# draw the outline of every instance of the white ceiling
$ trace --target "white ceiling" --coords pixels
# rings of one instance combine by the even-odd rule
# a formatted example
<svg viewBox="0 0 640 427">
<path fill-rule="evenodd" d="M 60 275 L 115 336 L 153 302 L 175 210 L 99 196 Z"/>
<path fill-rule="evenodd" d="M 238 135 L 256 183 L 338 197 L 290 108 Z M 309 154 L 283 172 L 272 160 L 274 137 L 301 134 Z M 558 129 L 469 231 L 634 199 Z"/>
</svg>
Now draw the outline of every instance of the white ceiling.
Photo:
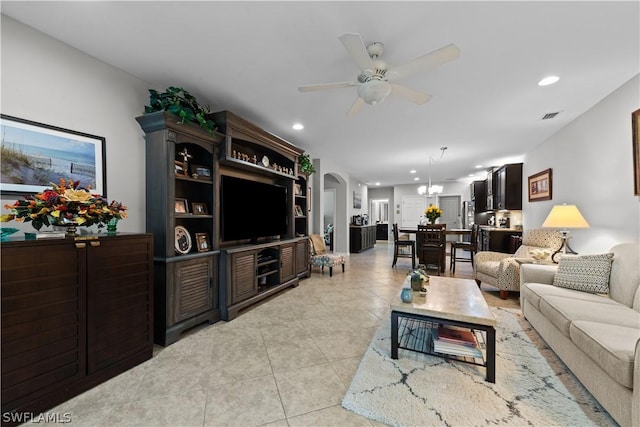
<svg viewBox="0 0 640 427">
<path fill-rule="evenodd" d="M 418 1 L 406 2 L 242 2 L 19 2 L 1 1 L 1 12 L 148 82 L 157 90 L 171 85 L 184 87 L 215 111 L 230 110 L 308 151 L 315 158 L 330 159 L 351 173 L 352 178 L 384 186 L 414 182 L 408 170 L 416 169 L 423 183 L 427 181 L 429 157 L 439 158 L 441 146 L 449 147 L 443 159 L 432 167 L 432 181 L 465 179 L 478 163 L 485 167 L 522 160 L 523 153 L 536 146 L 640 72 L 640 5 L 639 1 L 499 2 Z M 358 70 L 337 38 L 344 33 L 360 33 L 366 45 L 374 40 L 385 44 L 384 58 L 392 67 L 454 42 L 461 50 L 460 59 L 400 82 L 434 97 L 421 107 L 392 97 L 376 107 L 366 105 L 355 117 L 345 116 L 356 96 L 356 87 L 301 94 L 296 88 L 302 85 L 356 80 Z M 560 75 L 559 83 L 541 88 L 536 82 L 550 74 Z M 293 122 L 302 122 L 306 127 L 301 133 L 290 129 Z M 543 114 L 560 111 L 556 119 L 541 121 Z"/>
</svg>

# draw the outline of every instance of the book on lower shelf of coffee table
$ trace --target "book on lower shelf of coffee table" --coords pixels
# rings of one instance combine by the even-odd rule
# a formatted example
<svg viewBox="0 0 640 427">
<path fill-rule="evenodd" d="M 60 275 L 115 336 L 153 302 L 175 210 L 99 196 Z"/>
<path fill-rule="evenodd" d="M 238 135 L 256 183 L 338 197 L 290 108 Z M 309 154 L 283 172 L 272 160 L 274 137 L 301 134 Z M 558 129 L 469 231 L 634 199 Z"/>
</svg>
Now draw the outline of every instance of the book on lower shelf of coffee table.
<svg viewBox="0 0 640 427">
<path fill-rule="evenodd" d="M 439 326 L 438 328 L 434 328 L 432 332 L 434 352 L 449 354 L 459 356 L 467 356 L 481 358 L 483 354 L 478 347 L 477 341 L 473 332 L 467 329 L 459 328 L 448 326 Z"/>
</svg>

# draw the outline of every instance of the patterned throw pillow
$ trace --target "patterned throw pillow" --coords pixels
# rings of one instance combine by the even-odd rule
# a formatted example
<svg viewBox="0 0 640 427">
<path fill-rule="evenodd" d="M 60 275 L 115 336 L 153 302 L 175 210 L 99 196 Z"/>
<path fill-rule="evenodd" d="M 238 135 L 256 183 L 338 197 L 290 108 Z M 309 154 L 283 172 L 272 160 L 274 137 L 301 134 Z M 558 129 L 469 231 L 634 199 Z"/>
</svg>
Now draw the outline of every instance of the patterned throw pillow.
<svg viewBox="0 0 640 427">
<path fill-rule="evenodd" d="M 605 294 L 609 292 L 609 280 L 611 269 L 611 265 L 614 253 L 606 253 L 606 254 L 571 256 L 560 257 L 557 271 L 554 278 L 553 285 L 559 287 L 567 288 L 590 293 L 601 293 Z"/>
</svg>

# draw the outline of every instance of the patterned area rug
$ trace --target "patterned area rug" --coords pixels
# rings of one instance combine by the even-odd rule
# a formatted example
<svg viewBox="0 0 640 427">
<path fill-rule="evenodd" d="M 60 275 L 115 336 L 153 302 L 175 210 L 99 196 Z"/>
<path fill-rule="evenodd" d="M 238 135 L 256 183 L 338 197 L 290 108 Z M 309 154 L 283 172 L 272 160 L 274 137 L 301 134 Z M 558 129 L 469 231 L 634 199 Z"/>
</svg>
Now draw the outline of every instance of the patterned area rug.
<svg viewBox="0 0 640 427">
<path fill-rule="evenodd" d="M 496 349 L 496 385 L 485 381 L 485 367 L 471 365 L 399 349 L 399 360 L 390 359 L 390 320 L 384 321 L 364 356 L 342 403 L 343 407 L 368 418 L 393 426 L 482 426 L 486 425 L 573 426 L 616 426 L 615 422 L 550 349 L 522 316 L 512 310 L 492 308 L 498 321 Z"/>
</svg>

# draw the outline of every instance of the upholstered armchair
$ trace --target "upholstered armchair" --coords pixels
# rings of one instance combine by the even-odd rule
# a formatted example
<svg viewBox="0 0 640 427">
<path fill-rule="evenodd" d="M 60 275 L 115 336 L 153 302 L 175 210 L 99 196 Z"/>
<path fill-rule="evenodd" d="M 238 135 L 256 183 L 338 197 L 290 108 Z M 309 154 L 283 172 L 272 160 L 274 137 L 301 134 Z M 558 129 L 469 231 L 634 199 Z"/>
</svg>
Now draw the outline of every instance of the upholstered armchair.
<svg viewBox="0 0 640 427">
<path fill-rule="evenodd" d="M 537 249 L 548 249 L 552 253 L 560 247 L 562 243 L 561 235 L 557 230 L 545 229 L 534 229 L 530 230 L 526 230 L 523 234 L 522 244 L 514 254 L 510 254 L 488 251 L 481 251 L 476 253 L 474 267 L 474 277 L 479 287 L 482 282 L 495 286 L 500 290 L 500 298 L 506 299 L 509 291 L 519 291 L 520 287 L 520 264 L 517 259 L 522 259 L 533 260 L 530 251 Z"/>
<path fill-rule="evenodd" d="M 315 266 L 320 267 L 323 272 L 325 266 L 329 268 L 329 276 L 332 277 L 333 269 L 334 266 L 341 266 L 344 273 L 346 258 L 344 254 L 328 252 L 323 237 L 318 234 L 310 234 L 311 247 L 310 262 L 311 267 Z"/>
</svg>

